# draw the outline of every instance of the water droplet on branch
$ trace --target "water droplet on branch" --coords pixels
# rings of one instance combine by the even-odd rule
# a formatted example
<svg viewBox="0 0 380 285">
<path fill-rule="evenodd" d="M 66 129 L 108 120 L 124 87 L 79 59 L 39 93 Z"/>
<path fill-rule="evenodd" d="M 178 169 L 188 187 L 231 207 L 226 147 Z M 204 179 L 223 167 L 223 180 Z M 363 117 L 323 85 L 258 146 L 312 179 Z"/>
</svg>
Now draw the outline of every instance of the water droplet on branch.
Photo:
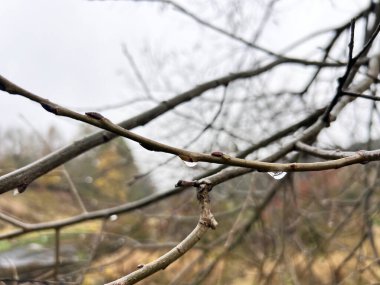
<svg viewBox="0 0 380 285">
<path fill-rule="evenodd" d="M 24 192 L 25 192 L 26 188 L 27 190 L 28 184 L 24 183 L 22 184 L 21 184 L 18 186 L 17 187 L 13 192 L 14 197 L 15 196 Z"/>
<path fill-rule="evenodd" d="M 109 219 L 111 221 L 116 221 L 118 219 L 118 215 L 114 214 L 110 216 Z"/>
<path fill-rule="evenodd" d="M 196 166 L 197 165 L 197 161 L 195 161 L 192 157 L 188 156 L 179 156 L 183 162 L 187 167 L 191 167 L 191 168 Z"/>
<path fill-rule="evenodd" d="M 191 161 L 193 162 L 183 160 L 184 164 L 189 167 L 195 167 L 197 164 L 197 162 Z"/>
<path fill-rule="evenodd" d="M 88 184 L 94 183 L 93 182 L 93 177 L 89 176 L 87 176 L 84 178 L 84 182 Z"/>
<path fill-rule="evenodd" d="M 277 172 L 267 172 L 268 174 L 274 178 L 274 179 L 279 180 L 285 177 L 287 173 L 286 172 L 282 172 L 281 171 Z"/>
</svg>

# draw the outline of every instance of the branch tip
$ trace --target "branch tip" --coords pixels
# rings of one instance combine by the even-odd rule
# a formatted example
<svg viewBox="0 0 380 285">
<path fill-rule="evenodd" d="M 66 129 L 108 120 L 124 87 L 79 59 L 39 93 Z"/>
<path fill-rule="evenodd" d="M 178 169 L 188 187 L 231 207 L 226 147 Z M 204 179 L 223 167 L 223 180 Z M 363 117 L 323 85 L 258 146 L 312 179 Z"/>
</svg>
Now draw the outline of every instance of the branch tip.
<svg viewBox="0 0 380 285">
<path fill-rule="evenodd" d="M 196 181 L 191 181 L 179 180 L 175 185 L 175 187 L 198 187 L 200 186 L 200 182 Z"/>
<path fill-rule="evenodd" d="M 157 148 L 150 144 L 144 143 L 143 142 L 138 144 L 141 144 L 139 145 L 146 149 L 150 151 L 159 151 Z"/>
</svg>

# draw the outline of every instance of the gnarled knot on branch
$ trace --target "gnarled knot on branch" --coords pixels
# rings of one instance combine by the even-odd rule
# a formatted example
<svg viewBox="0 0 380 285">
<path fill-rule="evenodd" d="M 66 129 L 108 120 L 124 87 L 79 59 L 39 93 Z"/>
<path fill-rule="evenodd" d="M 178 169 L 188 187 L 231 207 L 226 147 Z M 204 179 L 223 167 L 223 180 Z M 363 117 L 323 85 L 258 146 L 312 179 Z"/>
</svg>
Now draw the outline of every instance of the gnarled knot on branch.
<svg viewBox="0 0 380 285">
<path fill-rule="evenodd" d="M 205 183 L 204 184 L 200 184 L 197 188 L 197 198 L 201 206 L 201 213 L 199 221 L 199 223 L 203 225 L 212 229 L 216 229 L 218 223 L 215 218 L 211 211 L 210 197 L 209 194 L 212 188 L 212 185 Z"/>
</svg>

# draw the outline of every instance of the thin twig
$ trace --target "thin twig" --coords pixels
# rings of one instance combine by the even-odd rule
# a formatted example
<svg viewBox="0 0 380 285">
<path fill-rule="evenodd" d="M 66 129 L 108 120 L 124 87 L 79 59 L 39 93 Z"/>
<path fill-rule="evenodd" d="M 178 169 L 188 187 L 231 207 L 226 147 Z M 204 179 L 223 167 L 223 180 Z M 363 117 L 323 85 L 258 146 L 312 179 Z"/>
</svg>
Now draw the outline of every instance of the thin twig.
<svg viewBox="0 0 380 285">
<path fill-rule="evenodd" d="M 60 240 L 61 242 L 60 233 L 60 228 L 56 228 L 55 231 L 55 258 L 54 275 L 54 280 L 57 281 L 58 281 L 59 270 L 60 266 Z"/>
<path fill-rule="evenodd" d="M 150 100 L 155 100 L 152 95 L 152 94 L 141 73 L 133 57 L 130 52 L 129 52 L 126 44 L 124 42 L 122 45 L 122 51 L 125 57 L 126 57 L 136 76 L 145 93 Z"/>
<path fill-rule="evenodd" d="M 90 267 L 91 263 L 92 263 L 94 258 L 96 254 L 96 252 L 99 247 L 99 246 L 103 239 L 104 230 L 106 226 L 107 220 L 108 219 L 103 219 L 101 223 L 100 229 L 92 245 L 91 251 L 90 255 L 87 260 L 87 266 L 83 268 L 81 273 L 80 280 L 78 280 L 78 284 L 82 284 L 83 281 L 86 273 Z"/>
<path fill-rule="evenodd" d="M 328 127 L 330 123 L 330 118 L 329 118 L 331 110 L 333 109 L 342 95 L 342 91 L 343 89 L 347 84 L 348 77 L 350 73 L 352 68 L 354 65 L 357 58 L 355 60 L 353 57 L 354 42 L 355 28 L 355 21 L 354 18 L 351 22 L 350 30 L 351 34 L 350 41 L 348 45 L 349 50 L 348 55 L 348 61 L 346 69 L 344 74 L 342 77 L 338 78 L 338 84 L 336 93 L 333 99 L 327 109 L 323 117 L 323 119 L 325 122 Z"/>
<path fill-rule="evenodd" d="M 354 97 L 367 99 L 375 101 L 380 101 L 380 97 L 375 96 L 371 95 L 362 94 L 351 92 L 346 91 L 342 91 L 341 95 L 346 95 Z"/>
<path fill-rule="evenodd" d="M 76 201 L 81 209 L 82 212 L 87 212 L 86 206 L 85 205 L 72 179 L 70 174 L 64 164 L 61 166 L 63 174 L 67 181 L 68 182 L 70 191 Z M 26 124 L 31 128 L 40 140 L 45 146 L 49 151 L 52 151 L 51 147 L 46 140 L 41 134 L 38 130 L 38 129 L 34 127 L 34 125 L 30 122 L 21 114 L 21 117 Z"/>
<path fill-rule="evenodd" d="M 347 87 L 349 83 L 348 79 L 350 75 L 352 69 L 360 58 L 366 54 L 380 31 L 380 23 L 376 28 L 374 32 L 371 37 L 365 45 L 355 57 L 353 57 L 354 42 L 355 24 L 354 18 L 351 23 L 351 36 L 349 46 L 348 63 L 344 75 L 338 79 L 338 84 L 336 93 L 334 97 L 326 111 L 323 117 L 323 119 L 328 127 L 331 121 L 330 115 L 331 111 L 337 103 L 341 97 L 343 92 L 343 89 Z"/>
</svg>

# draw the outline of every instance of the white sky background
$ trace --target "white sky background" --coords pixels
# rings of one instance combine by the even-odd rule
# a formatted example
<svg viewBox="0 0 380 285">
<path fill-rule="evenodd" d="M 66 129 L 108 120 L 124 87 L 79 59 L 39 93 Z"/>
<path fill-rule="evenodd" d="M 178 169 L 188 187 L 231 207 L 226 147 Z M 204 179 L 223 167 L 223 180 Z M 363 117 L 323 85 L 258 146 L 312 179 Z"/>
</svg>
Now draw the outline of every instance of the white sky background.
<svg viewBox="0 0 380 285">
<path fill-rule="evenodd" d="M 89 106 L 99 107 L 142 96 L 143 91 L 137 82 L 126 59 L 122 53 L 121 44 L 125 42 L 147 80 L 160 82 L 160 69 L 155 67 L 154 58 L 174 52 L 178 57 L 166 59 L 161 63 L 164 69 L 162 73 L 166 76 L 172 71 L 173 78 L 165 78 L 173 83 L 173 89 L 183 91 L 207 79 L 234 71 L 225 69 L 226 64 L 221 61 L 219 70 L 214 60 L 209 68 L 209 55 L 211 47 L 203 46 L 196 52 L 192 53 L 192 48 L 211 37 L 219 39 L 221 44 L 232 41 L 200 26 L 192 20 L 171 9 L 162 9 L 162 5 L 124 1 L 44 0 L 0 0 L 0 74 L 24 88 L 61 105 L 81 108 Z M 274 20 L 270 25 L 272 33 L 264 34 L 260 41 L 261 45 L 273 50 L 279 50 L 300 37 L 323 28 L 335 26 L 347 20 L 361 8 L 367 5 L 369 1 L 357 0 L 283 0 L 275 7 Z M 65 131 L 67 140 L 72 137 L 79 123 L 47 113 L 39 105 L 19 96 L 12 96 L 0 91 L 0 133 L 9 128 L 21 127 L 29 128 L 20 117 L 20 113 L 31 123 L 44 133 L 50 125 L 55 125 Z M 204 1 L 177 1 L 202 17 L 222 27 L 225 23 L 218 20 L 218 12 L 211 11 L 212 4 L 206 9 L 198 9 L 207 5 Z M 131 108 L 116 110 L 102 113 L 115 122 L 128 118 L 154 105 L 137 104 Z M 181 62 L 190 62 L 195 73 L 185 79 L 181 77 Z M 161 100 L 171 97 L 174 93 L 153 85 L 152 89 Z M 155 135 L 155 130 L 149 129 L 149 125 L 138 132 Z M 237 43 L 236 47 L 245 48 Z M 262 4 L 268 1 L 256 1 Z"/>
<path fill-rule="evenodd" d="M 142 90 L 134 86 L 128 86 L 122 76 L 122 71 L 132 76 L 127 62 L 121 51 L 121 43 L 125 42 L 138 61 L 139 51 L 149 44 L 159 52 L 177 50 L 188 43 L 193 44 L 202 39 L 194 33 L 198 32 L 197 24 L 176 12 L 161 13 L 158 5 L 142 3 L 133 3 L 126 1 L 93 1 L 71 0 L 60 1 L 54 0 L 0 0 L 0 21 L 1 33 L 0 56 L 0 74 L 23 87 L 39 95 L 66 106 L 100 106 L 126 100 Z M 263 45 L 272 49 L 278 49 L 313 30 L 341 23 L 354 11 L 367 4 L 367 1 L 355 1 L 351 0 L 329 1 L 313 0 L 303 1 L 285 1 L 283 6 L 291 9 L 278 9 L 279 13 L 274 15 L 280 22 L 272 27 L 278 31 L 264 36 Z M 71 124 L 69 119 L 58 118 L 43 112 L 39 106 L 25 99 L 0 93 L 1 128 L 24 124 L 19 118 L 20 112 L 40 126 L 46 126 L 63 120 L 67 126 Z M 156 74 L 146 74 L 147 78 Z M 186 4 L 190 1 L 181 1 Z"/>
</svg>

